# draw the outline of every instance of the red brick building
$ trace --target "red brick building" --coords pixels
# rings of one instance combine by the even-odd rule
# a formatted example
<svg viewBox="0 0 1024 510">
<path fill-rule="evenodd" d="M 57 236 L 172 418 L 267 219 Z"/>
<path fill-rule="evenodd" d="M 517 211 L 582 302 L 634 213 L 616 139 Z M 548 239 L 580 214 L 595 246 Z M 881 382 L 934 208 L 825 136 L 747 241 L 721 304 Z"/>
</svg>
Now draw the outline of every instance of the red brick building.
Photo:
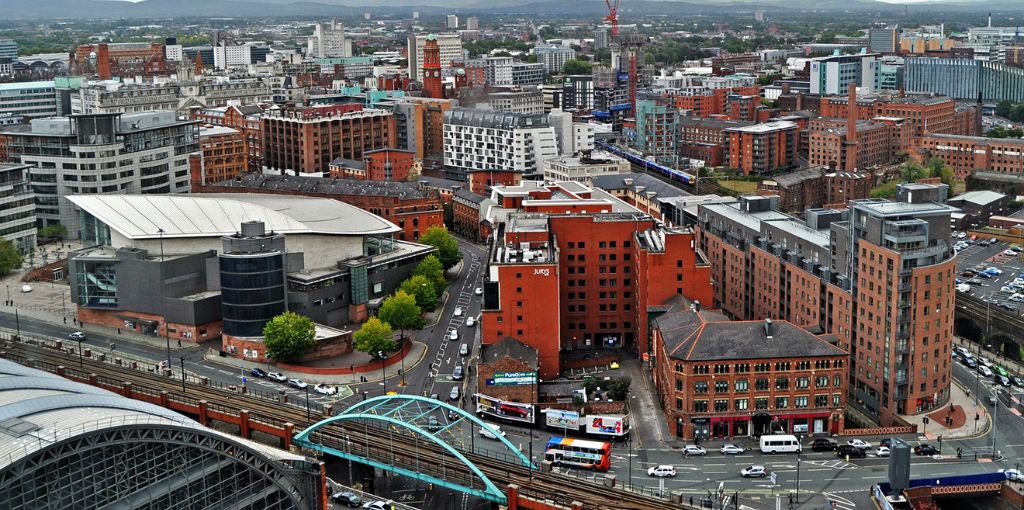
<svg viewBox="0 0 1024 510">
<path fill-rule="evenodd" d="M 365 152 L 362 161 L 356 161 L 339 158 L 331 162 L 329 169 L 329 176 L 338 178 L 379 181 L 396 181 L 403 182 L 409 180 L 415 166 L 414 152 L 397 149 L 380 149 Z"/>
<path fill-rule="evenodd" d="M 444 226 L 444 214 L 440 196 L 435 192 L 423 189 L 411 183 L 378 181 L 250 174 L 216 185 L 204 186 L 192 191 L 203 193 L 259 193 L 306 196 L 330 198 L 344 202 L 378 215 L 400 227 L 402 231 L 396 235 L 399 240 L 414 241 L 431 226 Z"/>
<path fill-rule="evenodd" d="M 933 156 L 942 159 L 945 164 L 953 168 L 958 180 L 966 180 L 976 170 L 985 171 L 1017 177 L 1024 177 L 1024 140 L 964 136 L 930 133 L 917 139 L 917 147 L 910 155 L 922 163 Z"/>
<path fill-rule="evenodd" d="M 764 179 L 758 184 L 757 195 L 779 195 L 779 210 L 786 212 L 801 214 L 807 208 L 820 206 L 823 202 L 824 191 L 822 185 L 824 171 L 819 167 L 814 167 Z"/>
<path fill-rule="evenodd" d="M 423 49 L 423 61 L 422 65 L 423 81 L 423 96 L 438 99 L 444 98 L 444 91 L 441 76 L 442 65 L 439 46 L 435 36 L 431 34 L 427 36 Z"/>
<path fill-rule="evenodd" d="M 511 170 L 469 170 L 468 173 L 470 191 L 477 194 L 485 196 L 489 195 L 492 187 L 497 186 L 518 186 L 522 180 L 522 173 Z"/>
<path fill-rule="evenodd" d="M 870 174 L 843 172 L 834 172 L 824 175 L 824 194 L 822 207 L 845 208 L 850 201 L 869 198 L 873 183 L 873 178 Z"/>
<path fill-rule="evenodd" d="M 701 309 L 695 302 L 691 309 L 681 300 L 676 300 L 668 311 L 652 321 L 655 385 L 669 424 L 677 437 L 688 439 L 726 438 L 779 433 L 807 434 L 838 433 L 841 429 L 848 383 L 848 353 L 836 345 L 836 337 L 829 335 L 815 335 L 786 321 L 731 321 L 722 314 Z"/>
<path fill-rule="evenodd" d="M 260 105 L 229 105 L 224 107 L 212 108 L 194 108 L 189 111 L 191 119 L 215 126 L 221 126 L 236 129 L 241 133 L 244 140 L 247 157 L 247 167 L 249 172 L 256 172 L 261 170 L 263 165 L 262 132 L 261 116 L 264 110 Z"/>
<path fill-rule="evenodd" d="M 394 116 L 390 112 L 373 109 L 362 109 L 362 105 L 333 105 L 329 107 L 298 107 L 275 110 L 262 118 L 264 161 L 264 171 L 269 173 L 310 174 L 318 176 L 326 173 L 331 162 L 337 158 L 361 160 L 366 151 L 395 147 L 396 129 Z"/>
<path fill-rule="evenodd" d="M 711 89 L 698 88 L 685 94 L 667 94 L 663 101 L 677 110 L 688 110 L 693 112 L 694 116 L 701 118 L 706 118 L 716 115 L 725 115 L 735 120 L 755 120 L 757 107 L 760 103 L 760 86 L 755 86 Z M 734 113 L 741 116 L 733 116 Z"/>
<path fill-rule="evenodd" d="M 464 189 L 459 189 L 454 194 L 452 198 L 453 224 L 453 231 L 477 242 L 485 241 L 490 233 L 487 222 L 483 218 L 487 205 L 495 203 L 483 196 Z"/>
<path fill-rule="evenodd" d="M 899 96 L 875 95 L 857 96 L 857 107 L 856 111 L 858 120 L 870 120 L 876 117 L 900 118 L 906 120 L 912 137 L 920 137 L 926 133 L 939 133 L 972 135 L 977 134 L 976 106 L 958 104 L 951 98 L 944 96 L 913 95 Z M 847 114 L 848 96 L 829 96 L 821 98 L 821 117 L 845 118 Z"/>
<path fill-rule="evenodd" d="M 824 167 L 835 170 L 847 169 L 847 159 L 850 154 L 847 134 L 848 124 L 846 119 L 819 118 L 811 121 L 808 128 L 808 164 Z M 894 162 L 900 149 L 897 143 L 900 139 L 894 134 L 895 128 L 889 124 L 871 121 L 856 121 L 855 151 L 856 159 L 853 167 L 857 169 L 865 169 Z"/>
<path fill-rule="evenodd" d="M 775 121 L 766 123 L 742 127 L 725 129 L 724 166 L 741 170 L 744 175 L 769 173 L 776 170 L 793 168 L 797 163 L 797 150 L 799 143 L 799 135 L 796 123 L 786 121 Z"/>
<path fill-rule="evenodd" d="M 536 193 L 502 193 L 509 190 L 495 189 L 499 206 L 525 211 L 507 214 L 507 221 L 496 224 L 490 258 L 492 280 L 486 282 L 482 318 L 482 343 L 493 343 L 509 335 L 538 349 L 542 379 L 559 375 L 559 351 L 566 350 L 623 347 L 638 353 L 648 353 L 647 309 L 679 294 L 694 299 L 712 299 L 709 272 L 702 254 L 696 251 L 693 231 L 681 229 L 659 229 L 655 220 L 604 193 L 575 183 L 560 183 L 569 187 L 549 186 Z"/>
<path fill-rule="evenodd" d="M 200 147 L 202 151 L 202 160 L 198 174 L 194 172 L 190 175 L 193 188 L 205 184 L 213 184 L 232 179 L 248 171 L 248 156 L 245 140 L 239 131 L 231 128 L 219 127 L 200 127 Z"/>
<path fill-rule="evenodd" d="M 509 385 L 495 384 L 495 374 L 524 373 L 536 373 L 538 369 L 538 356 L 537 349 L 509 337 L 492 344 L 482 345 L 477 371 L 477 392 L 505 401 L 528 403 L 539 403 L 538 384 L 513 384 Z"/>
<path fill-rule="evenodd" d="M 679 137 L 678 148 L 680 156 L 703 161 L 709 166 L 722 166 L 724 157 L 724 147 L 726 139 L 725 130 L 729 128 L 737 128 L 753 125 L 748 121 L 735 121 L 716 119 L 699 118 L 691 116 L 680 117 L 679 126 Z"/>
<path fill-rule="evenodd" d="M 162 75 L 167 73 L 167 67 L 164 57 L 164 45 L 159 43 L 135 42 L 131 43 L 110 43 L 84 44 L 77 47 L 75 54 L 76 61 L 82 66 L 90 61 L 91 54 L 96 53 L 96 72 L 100 80 L 108 80 L 115 76 L 129 77 Z"/>
</svg>

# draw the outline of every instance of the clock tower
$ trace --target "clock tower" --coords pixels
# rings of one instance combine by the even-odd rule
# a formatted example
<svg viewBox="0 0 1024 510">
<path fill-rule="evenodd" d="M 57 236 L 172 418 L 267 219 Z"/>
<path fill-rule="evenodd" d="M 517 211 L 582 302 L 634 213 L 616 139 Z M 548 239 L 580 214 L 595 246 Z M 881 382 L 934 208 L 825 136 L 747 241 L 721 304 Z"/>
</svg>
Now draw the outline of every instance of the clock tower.
<svg viewBox="0 0 1024 510">
<path fill-rule="evenodd" d="M 423 49 L 423 62 L 422 66 L 423 76 L 423 95 L 427 97 L 440 99 L 444 98 L 441 76 L 441 67 L 440 49 L 437 40 L 436 35 L 432 34 L 427 36 Z"/>
</svg>

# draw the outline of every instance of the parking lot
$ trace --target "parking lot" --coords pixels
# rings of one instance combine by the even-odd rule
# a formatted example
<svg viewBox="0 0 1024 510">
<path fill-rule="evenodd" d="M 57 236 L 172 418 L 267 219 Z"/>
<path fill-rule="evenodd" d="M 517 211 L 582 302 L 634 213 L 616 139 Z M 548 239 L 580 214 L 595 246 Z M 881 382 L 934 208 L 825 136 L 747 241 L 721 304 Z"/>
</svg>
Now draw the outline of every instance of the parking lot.
<svg viewBox="0 0 1024 510">
<path fill-rule="evenodd" d="M 979 238 L 972 244 L 958 252 L 957 272 L 959 282 L 969 285 L 968 294 L 988 301 L 1007 310 L 1019 313 L 1024 309 L 1024 290 L 1016 292 L 1009 289 L 1002 290 L 1024 273 L 1024 262 L 1020 255 L 1015 256 L 1004 253 L 1012 246 L 1002 241 L 986 246 L 980 244 L 983 239 Z M 987 278 L 983 275 L 968 277 L 963 275 L 965 271 L 980 269 L 995 268 L 1002 272 Z M 1021 294 L 1021 296 L 1013 297 L 1015 293 Z"/>
</svg>

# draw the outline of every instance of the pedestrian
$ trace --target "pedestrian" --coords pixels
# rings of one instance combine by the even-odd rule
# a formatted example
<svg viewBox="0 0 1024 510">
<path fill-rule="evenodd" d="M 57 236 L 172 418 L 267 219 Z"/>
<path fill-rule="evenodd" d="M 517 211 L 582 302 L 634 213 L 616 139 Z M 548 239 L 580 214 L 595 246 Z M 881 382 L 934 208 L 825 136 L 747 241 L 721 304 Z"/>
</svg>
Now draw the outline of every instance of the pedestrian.
<svg viewBox="0 0 1024 510">
<path fill-rule="evenodd" d="M 66 315 L 63 319 L 63 322 L 66 326 L 67 321 L 66 319 Z"/>
<path fill-rule="evenodd" d="M 178 348 L 181 348 L 182 346 L 181 340 L 179 339 L 177 340 Z"/>
<path fill-rule="evenodd" d="M 120 335 L 121 333 L 121 329 L 119 328 L 117 328 L 117 334 Z"/>
</svg>

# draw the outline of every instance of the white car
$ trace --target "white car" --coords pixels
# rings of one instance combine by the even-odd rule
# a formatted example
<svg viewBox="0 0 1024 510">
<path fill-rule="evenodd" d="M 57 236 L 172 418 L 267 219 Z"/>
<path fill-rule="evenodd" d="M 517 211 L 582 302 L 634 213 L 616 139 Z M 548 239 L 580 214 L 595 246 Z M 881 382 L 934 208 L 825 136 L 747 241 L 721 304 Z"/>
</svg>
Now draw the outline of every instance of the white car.
<svg viewBox="0 0 1024 510">
<path fill-rule="evenodd" d="M 483 289 L 480 287 L 476 287 L 474 290 L 474 294 L 478 296 L 482 295 L 483 293 Z"/>
<path fill-rule="evenodd" d="M 991 368 L 992 364 L 992 362 L 988 359 L 984 357 L 979 357 L 979 360 L 978 360 L 981 365 L 986 367 Z"/>
<path fill-rule="evenodd" d="M 727 455 L 734 454 L 738 455 L 739 454 L 743 454 L 745 451 L 745 449 L 737 445 L 733 444 L 725 444 L 720 450 L 721 453 Z"/>
<path fill-rule="evenodd" d="M 486 438 L 491 439 L 496 439 L 500 436 L 502 437 L 506 436 L 506 431 L 501 430 L 500 426 L 488 423 L 487 425 L 489 426 L 497 432 L 497 435 L 496 435 L 483 426 L 480 430 L 480 435 Z"/>
<path fill-rule="evenodd" d="M 751 466 L 741 469 L 739 473 L 742 477 L 747 478 L 751 478 L 756 477 L 763 478 L 769 475 L 764 465 L 752 465 Z"/>
<path fill-rule="evenodd" d="M 687 456 L 695 455 L 700 456 L 705 456 L 707 452 L 706 452 L 705 448 L 699 446 L 693 445 L 686 445 L 683 449 L 683 454 Z"/>
<path fill-rule="evenodd" d="M 324 384 L 316 384 L 314 387 L 314 391 L 320 394 L 327 395 L 333 395 L 337 393 L 337 388 L 333 386 Z"/>
<path fill-rule="evenodd" d="M 875 453 L 877 457 L 889 457 L 890 455 L 890 447 L 880 446 L 876 451 Z"/>
<path fill-rule="evenodd" d="M 450 331 L 448 339 L 453 341 L 458 339 L 458 331 L 454 329 Z"/>
<path fill-rule="evenodd" d="M 985 271 L 990 273 L 994 273 L 996 275 L 1000 275 L 1004 272 L 1003 271 L 993 266 L 986 269 Z"/>
<path fill-rule="evenodd" d="M 647 472 L 649 476 L 660 477 L 672 477 L 676 476 L 676 471 L 673 465 L 660 465 L 649 468 Z"/>
<path fill-rule="evenodd" d="M 1002 470 L 1002 469 L 998 472 L 1002 472 L 1007 480 L 1016 481 L 1024 481 L 1024 475 L 1020 470 L 1016 469 L 1008 469 Z"/>
<path fill-rule="evenodd" d="M 299 389 L 303 389 L 307 388 L 308 384 L 301 380 L 302 379 L 294 378 L 287 381 L 288 385 Z"/>
<path fill-rule="evenodd" d="M 474 327 L 476 323 L 476 319 L 475 318 L 471 316 L 466 319 L 465 325 L 468 327 Z"/>
<path fill-rule="evenodd" d="M 456 307 L 454 311 L 453 315 L 457 317 L 463 315 L 463 309 L 460 307 Z"/>
<path fill-rule="evenodd" d="M 390 507 L 390 500 L 387 502 L 378 500 L 376 501 L 368 502 L 364 504 L 362 508 L 365 510 L 388 510 Z"/>
<path fill-rule="evenodd" d="M 867 442 L 860 439 L 852 439 L 847 441 L 847 444 L 856 448 L 860 449 L 867 450 L 871 449 L 871 444 Z"/>
<path fill-rule="evenodd" d="M 272 381 L 281 382 L 285 382 L 288 380 L 286 376 L 280 373 L 276 372 L 269 372 L 266 377 Z"/>
<path fill-rule="evenodd" d="M 985 377 L 991 377 L 993 373 L 987 366 L 983 365 L 979 365 L 977 368 L 977 372 L 981 375 Z"/>
</svg>

